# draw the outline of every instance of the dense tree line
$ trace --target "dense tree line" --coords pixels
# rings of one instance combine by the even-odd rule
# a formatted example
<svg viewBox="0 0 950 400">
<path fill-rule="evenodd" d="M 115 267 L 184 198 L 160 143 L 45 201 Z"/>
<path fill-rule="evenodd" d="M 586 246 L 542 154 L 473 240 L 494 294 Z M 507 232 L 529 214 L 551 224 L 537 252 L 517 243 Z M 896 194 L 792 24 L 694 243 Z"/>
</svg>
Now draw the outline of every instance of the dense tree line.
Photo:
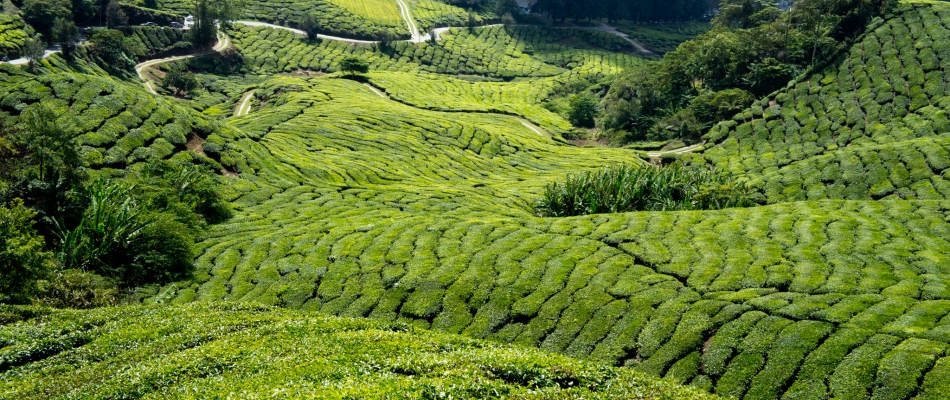
<svg viewBox="0 0 950 400">
<path fill-rule="evenodd" d="M 759 98 L 787 84 L 791 79 L 812 66 L 834 58 L 876 18 L 884 16 L 896 7 L 896 0 L 799 0 L 790 11 L 783 12 L 766 0 L 723 0 L 720 6 L 721 11 L 713 20 L 714 29 L 694 40 L 683 43 L 678 49 L 665 55 L 662 59 L 631 70 L 614 82 L 604 101 L 606 112 L 600 122 L 611 138 L 619 142 L 646 140 L 663 140 L 681 137 L 697 139 L 715 122 L 732 116 Z"/>
<path fill-rule="evenodd" d="M 76 130 L 58 122 L 52 106 L 40 102 L 32 105 L 19 115 L 0 115 L 0 303 L 38 301 L 55 306 L 95 306 L 114 302 L 117 292 L 144 284 L 168 282 L 188 277 L 193 268 L 195 238 L 206 226 L 230 218 L 231 211 L 217 189 L 217 179 L 210 167 L 191 163 L 155 160 L 123 171 L 95 171 L 84 167 L 75 140 Z"/>
<path fill-rule="evenodd" d="M 548 13 L 552 18 L 562 21 L 567 18 L 583 19 L 606 18 L 610 20 L 658 21 L 682 21 L 700 18 L 711 10 L 708 0 L 674 0 L 664 1 L 642 0 L 540 0 L 533 6 L 533 11 Z"/>
</svg>

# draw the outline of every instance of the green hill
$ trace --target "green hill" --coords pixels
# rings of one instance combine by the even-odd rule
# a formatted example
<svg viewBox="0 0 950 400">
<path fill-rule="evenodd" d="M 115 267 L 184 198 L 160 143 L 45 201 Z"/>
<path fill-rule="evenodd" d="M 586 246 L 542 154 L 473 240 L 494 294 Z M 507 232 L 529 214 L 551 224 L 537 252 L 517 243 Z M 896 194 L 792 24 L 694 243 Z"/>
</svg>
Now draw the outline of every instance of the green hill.
<svg viewBox="0 0 950 400">
<path fill-rule="evenodd" d="M 207 138 L 210 157 L 241 174 L 227 183 L 236 216 L 209 229 L 201 240 L 193 280 L 137 288 L 129 297 L 148 306 L 90 311 L 35 311 L 43 316 L 0 328 L 0 397 L 56 396 L 122 397 L 243 393 L 264 397 L 285 386 L 293 394 L 334 397 L 396 394 L 531 397 L 679 397 L 693 394 L 641 379 L 643 373 L 728 397 L 755 399 L 938 399 L 947 397 L 950 368 L 950 213 L 945 109 L 950 6 L 943 3 L 906 3 L 897 17 L 875 23 L 847 54 L 713 128 L 705 152 L 681 156 L 685 162 L 719 168 L 747 180 L 764 204 L 758 207 L 709 211 L 627 213 L 541 219 L 533 207 L 545 186 L 570 174 L 620 164 L 645 165 L 638 153 L 626 149 L 573 147 L 560 138 L 575 131 L 559 114 L 539 105 L 571 87 L 599 92 L 597 82 L 645 61 L 616 37 L 601 32 L 533 27 L 451 29 L 437 45 L 397 43 L 391 51 L 327 40 L 312 44 L 282 29 L 236 27 L 228 32 L 248 76 L 219 77 L 221 102 L 206 116 L 203 100 L 175 100 L 148 95 L 139 83 L 110 77 L 92 65 L 84 72 L 53 57 L 38 75 L 0 66 L 0 107 L 11 115 L 37 101 L 49 101 L 70 125 L 81 128 L 84 154 L 92 168 L 126 168 L 149 158 L 194 157 L 181 137 Z M 351 80 L 336 72 L 348 56 L 364 57 L 373 71 Z M 228 107 L 248 95 L 249 114 L 224 119 Z M 250 302 L 296 310 L 226 305 L 222 302 Z"/>
<path fill-rule="evenodd" d="M 833 65 L 820 72 L 791 83 L 787 88 L 755 104 L 751 109 L 712 129 L 706 138 L 717 144 L 703 154 L 704 160 L 719 168 L 750 177 L 754 185 L 760 188 L 768 202 L 826 199 L 946 199 L 949 193 L 942 173 L 946 169 L 945 135 L 950 127 L 945 108 L 950 104 L 946 87 L 950 50 L 950 32 L 945 24 L 950 18 L 950 7 L 941 3 L 905 3 L 899 16 L 871 27 L 850 51 Z"/>
<path fill-rule="evenodd" d="M 342 398 L 571 398 L 711 399 L 716 397 L 650 377 L 632 370 L 579 361 L 550 353 L 416 329 L 400 323 L 330 317 L 314 313 L 240 304 L 108 308 L 91 311 L 57 311 L 42 309 L 2 309 L 2 317 L 27 316 L 25 322 L 0 324 L 0 397 L 24 399 L 55 398 L 127 398 L 160 397 L 189 398 L 229 397 Z"/>
</svg>

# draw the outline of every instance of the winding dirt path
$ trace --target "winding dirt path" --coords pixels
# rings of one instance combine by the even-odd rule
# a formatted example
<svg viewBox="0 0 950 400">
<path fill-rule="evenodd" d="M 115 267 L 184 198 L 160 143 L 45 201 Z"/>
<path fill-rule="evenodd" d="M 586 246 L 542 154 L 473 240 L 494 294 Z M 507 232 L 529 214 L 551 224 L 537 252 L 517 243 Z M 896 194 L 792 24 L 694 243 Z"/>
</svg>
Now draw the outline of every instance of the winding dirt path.
<svg viewBox="0 0 950 400">
<path fill-rule="evenodd" d="M 398 6 L 399 6 L 401 15 L 407 24 L 408 29 L 411 37 L 410 42 L 417 43 L 423 41 L 422 35 L 420 35 L 419 31 L 411 14 L 410 9 L 406 3 L 402 0 L 396 0 Z"/>
<path fill-rule="evenodd" d="M 552 137 L 552 135 L 541 128 L 535 125 L 522 117 L 517 117 L 520 123 L 532 131 L 543 137 Z"/>
<path fill-rule="evenodd" d="M 647 49 L 624 33 L 620 31 L 615 27 L 603 24 L 598 27 L 594 28 L 580 28 L 582 29 L 586 29 L 599 31 L 609 33 L 620 37 L 632 44 L 640 53 L 653 55 L 654 53 Z"/>
<path fill-rule="evenodd" d="M 647 152 L 647 155 L 651 158 L 659 158 L 665 155 L 677 155 L 690 153 L 698 149 L 706 144 L 706 142 L 702 142 L 694 145 L 671 150 L 665 151 L 659 151 Z"/>
<path fill-rule="evenodd" d="M 381 97 L 386 98 L 384 99 L 389 99 L 389 96 L 384 93 L 372 85 L 368 83 L 363 84 L 367 87 L 373 92 Z"/>
<path fill-rule="evenodd" d="M 223 34 L 219 34 L 217 44 L 210 50 L 205 51 L 189 55 L 171 57 L 146 61 L 136 65 L 135 70 L 140 79 L 144 81 L 144 85 L 148 89 L 150 93 L 157 95 L 158 94 L 149 80 L 144 74 L 144 71 L 148 68 L 169 62 L 193 58 L 202 56 L 222 51 L 230 46 L 231 44 L 230 38 Z"/>
<path fill-rule="evenodd" d="M 251 90 L 244 95 L 242 97 L 238 104 L 239 104 L 233 115 L 235 117 L 245 116 L 249 114 L 251 110 L 250 101 L 253 97 L 255 90 Z"/>
</svg>

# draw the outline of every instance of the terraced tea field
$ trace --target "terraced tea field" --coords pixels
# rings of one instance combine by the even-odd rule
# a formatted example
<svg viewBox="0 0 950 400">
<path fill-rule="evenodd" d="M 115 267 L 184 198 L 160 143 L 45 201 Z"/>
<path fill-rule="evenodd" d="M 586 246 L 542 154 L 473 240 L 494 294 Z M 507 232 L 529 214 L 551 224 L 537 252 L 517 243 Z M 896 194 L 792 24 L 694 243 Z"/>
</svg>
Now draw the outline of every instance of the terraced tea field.
<svg viewBox="0 0 950 400">
<path fill-rule="evenodd" d="M 373 22 L 388 26 L 394 26 L 403 23 L 397 3 L 393 0 L 328 0 L 333 3 L 352 13 Z"/>
<path fill-rule="evenodd" d="M 449 334 L 414 330 L 400 323 L 330 317 L 320 314 L 241 304 L 195 305 L 182 306 L 129 307 L 82 312 L 4 308 L 4 316 L 29 319 L 24 324 L 0 324 L 0 336 L 19 344 L 2 349 L 4 371 L 14 366 L 19 374 L 0 380 L 0 397 L 28 399 L 71 397 L 180 397 L 237 396 L 248 398 L 283 396 L 294 398 L 390 398 L 397 397 L 432 398 L 515 397 L 528 399 L 584 397 L 589 398 L 714 399 L 711 395 L 653 379 L 635 371 L 582 362 L 544 352 L 484 342 Z"/>
<path fill-rule="evenodd" d="M 638 152 L 615 148 L 577 148 L 560 138 L 573 127 L 539 105 L 561 86 L 610 77 L 645 61 L 626 41 L 604 32 L 536 27 L 450 29 L 438 44 L 399 42 L 391 52 L 335 41 L 310 43 L 283 29 L 236 27 L 228 32 L 248 75 L 201 79 L 221 102 L 206 109 L 200 99 L 185 101 L 148 96 L 137 82 L 122 82 L 91 66 L 80 72 L 54 56 L 38 75 L 0 66 L 2 112 L 14 114 L 26 104 L 46 100 L 80 131 L 84 154 L 94 168 L 127 166 L 152 157 L 197 157 L 183 148 L 182 137 L 204 137 L 208 156 L 241 174 L 225 181 L 236 215 L 202 237 L 193 280 L 139 288 L 131 297 L 146 304 L 109 311 L 0 310 L 28 322 L 0 326 L 0 395 L 133 397 L 158 394 L 271 396 L 257 388 L 288 387 L 288 396 L 384 396 L 388 394 L 562 398 L 592 397 L 703 398 L 694 392 L 670 391 L 670 381 L 726 397 L 749 399 L 942 399 L 950 396 L 950 185 L 947 83 L 950 79 L 950 4 L 914 1 L 903 5 L 898 16 L 878 23 L 842 58 L 764 99 L 708 132 L 706 150 L 681 156 L 684 162 L 718 168 L 748 182 L 763 206 L 712 211 L 643 212 L 542 219 L 533 207 L 546 186 L 571 174 L 619 164 L 645 165 Z M 336 73 L 343 58 L 365 58 L 372 70 L 355 80 Z M 522 121 L 531 121 L 554 136 L 539 134 Z M 640 380 L 645 376 L 667 378 L 661 383 Z M 256 2 L 259 11 L 279 6 Z"/>
<path fill-rule="evenodd" d="M 946 66 L 950 61 L 950 28 L 950 9 L 942 5 L 915 5 L 899 16 L 875 27 L 835 65 L 757 103 L 749 110 L 712 129 L 706 138 L 720 144 L 705 152 L 704 160 L 720 168 L 749 176 L 769 202 L 835 198 L 860 199 L 946 199 L 949 193 L 943 173 L 946 169 L 945 136 L 950 126 L 945 109 L 950 103 L 946 86 L 950 79 Z"/>
<path fill-rule="evenodd" d="M 194 158 L 220 169 L 224 167 L 213 160 L 184 150 L 188 141 L 196 136 L 204 137 L 230 134 L 230 128 L 219 124 L 186 107 L 143 93 L 141 85 L 122 82 L 109 77 L 100 69 L 97 75 L 71 73 L 69 66 L 59 58 L 54 58 L 48 74 L 34 75 L 7 64 L 0 64 L 0 102 L 5 111 L 21 109 L 40 101 L 51 107 L 60 117 L 58 123 L 74 131 L 81 146 L 80 153 L 87 165 L 93 168 L 121 168 L 156 158 L 161 159 L 175 157 Z M 234 166 L 231 162 L 225 161 L 227 167 Z"/>
</svg>

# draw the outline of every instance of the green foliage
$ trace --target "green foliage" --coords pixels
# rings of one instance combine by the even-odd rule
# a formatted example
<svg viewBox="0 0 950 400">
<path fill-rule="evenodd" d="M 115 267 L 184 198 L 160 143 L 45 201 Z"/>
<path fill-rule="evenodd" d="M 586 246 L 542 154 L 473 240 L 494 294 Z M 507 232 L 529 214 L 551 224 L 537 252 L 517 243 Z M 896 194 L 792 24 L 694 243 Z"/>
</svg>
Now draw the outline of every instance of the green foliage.
<svg viewBox="0 0 950 400">
<path fill-rule="evenodd" d="M 114 29 L 104 29 L 100 28 L 92 31 L 90 41 L 93 53 L 102 59 L 106 65 L 120 69 L 129 69 L 133 67 L 135 63 L 128 55 L 127 43 L 122 32 Z"/>
<path fill-rule="evenodd" d="M 23 201 L 15 200 L 10 203 L 0 207 L 0 302 L 22 302 L 34 293 L 37 280 L 46 277 L 51 268 L 51 254 L 45 251 L 45 244 L 43 239 L 33 227 L 35 212 L 24 206 Z"/>
<path fill-rule="evenodd" d="M 56 20 L 61 18 L 72 20 L 72 15 L 71 4 L 69 0 L 25 0 L 21 8 L 24 20 L 40 33 L 48 34 L 52 31 L 53 25 Z"/>
<path fill-rule="evenodd" d="M 356 57 L 349 57 L 342 60 L 340 64 L 340 70 L 345 73 L 350 75 L 362 73 L 367 73 L 369 70 L 369 64 L 364 60 L 360 58 Z"/>
<path fill-rule="evenodd" d="M 29 39 L 29 35 L 26 33 L 24 21 L 16 15 L 11 15 L 8 13 L 0 13 L 0 53 L 2 53 L 10 58 L 14 55 L 20 53 L 25 42 Z"/>
<path fill-rule="evenodd" d="M 539 215 L 557 217 L 650 210 L 706 210 L 749 206 L 753 204 L 749 199 L 743 185 L 732 180 L 720 173 L 683 168 L 677 165 L 666 167 L 634 167 L 622 165 L 600 170 L 596 172 L 571 175 L 561 184 L 555 183 L 549 184 L 535 207 Z"/>
<path fill-rule="evenodd" d="M 214 21 L 218 17 L 214 11 L 213 5 L 209 4 L 210 0 L 198 0 L 195 2 L 194 19 L 194 23 L 189 31 L 189 39 L 194 47 L 199 49 L 208 48 L 214 45 L 217 40 L 217 26 Z"/>
<path fill-rule="evenodd" d="M 151 222 L 144 218 L 145 209 L 129 195 L 129 190 L 117 184 L 109 184 L 100 180 L 87 189 L 86 200 L 88 204 L 78 225 L 70 230 L 62 223 L 57 223 L 60 251 L 57 259 L 65 269 L 95 270 L 111 277 L 121 277 L 125 276 L 124 266 L 114 265 L 112 258 L 115 253 L 121 252 L 138 239 Z"/>
<path fill-rule="evenodd" d="M 710 130 L 704 137 L 717 144 L 705 152 L 703 159 L 718 169 L 749 177 L 750 185 L 759 192 L 760 199 L 769 202 L 829 199 L 946 199 L 950 193 L 944 180 L 946 141 L 941 135 L 950 125 L 941 105 L 946 103 L 943 71 L 934 69 L 943 57 L 917 50 L 914 39 L 923 47 L 938 46 L 943 34 L 950 34 L 943 22 L 947 19 L 945 5 L 906 4 L 899 16 L 876 25 L 839 62 L 791 84 Z"/>
<path fill-rule="evenodd" d="M 58 43 L 63 54 L 67 59 L 71 59 L 77 43 L 79 32 L 75 24 L 71 21 L 64 18 L 59 18 L 54 23 L 52 30 L 52 36 L 56 43 Z"/>
<path fill-rule="evenodd" d="M 627 21 L 618 21 L 613 23 L 622 32 L 626 34 L 648 49 L 659 54 L 664 54 L 674 50 L 681 44 L 696 37 L 705 33 L 711 29 L 710 24 L 703 22 L 684 22 L 665 24 L 638 24 Z"/>
<path fill-rule="evenodd" d="M 47 313 L 24 322 L 0 326 L 5 346 L 0 352 L 0 370 L 5 378 L 0 383 L 0 392 L 19 398 L 32 398 L 39 393 L 55 397 L 81 389 L 86 395 L 99 397 L 118 396 L 137 397 L 160 393 L 199 393 L 203 396 L 226 395 L 237 391 L 247 396 L 271 396 L 276 389 L 296 397 L 421 398 L 466 398 L 511 397 L 530 399 L 571 397 L 649 399 L 713 399 L 717 397 L 633 371 L 533 350 L 416 329 L 403 323 L 351 319 L 251 305 L 223 303 L 216 305 L 129 307 L 84 311 L 40 311 Z M 86 368 L 116 373 L 82 374 L 82 368 L 66 361 L 83 353 L 95 360 L 84 364 Z M 328 384 L 315 386 L 307 382 L 313 378 Z"/>
<path fill-rule="evenodd" d="M 110 0 L 106 6 L 105 10 L 107 25 L 110 28 L 115 28 L 124 25 L 128 22 L 128 18 L 121 6 L 118 0 Z"/>
<path fill-rule="evenodd" d="M 37 72 L 37 65 L 40 60 L 42 60 L 44 53 L 45 55 L 46 46 L 43 40 L 38 36 L 31 39 L 27 39 L 23 46 L 22 51 L 23 57 L 28 59 L 30 68 L 35 72 Z"/>
<path fill-rule="evenodd" d="M 769 2 L 754 0 L 727 0 L 721 5 L 722 9 L 714 24 L 717 28 L 681 45 L 658 61 L 630 71 L 615 82 L 606 97 L 606 114 L 602 125 L 621 141 L 656 140 L 647 134 L 668 131 L 666 116 L 677 114 L 688 105 L 690 99 L 704 92 L 743 89 L 759 98 L 785 86 L 789 79 L 817 63 L 828 61 L 837 56 L 870 25 L 893 10 L 892 3 L 867 0 L 832 1 L 816 0 L 805 1 L 788 12 L 781 12 Z M 691 129 L 679 129 L 691 135 L 711 121 L 698 121 Z M 675 125 L 692 125 L 688 114 L 674 118 Z"/>
<path fill-rule="evenodd" d="M 315 14 L 309 13 L 303 15 L 297 25 L 307 34 L 307 39 L 312 42 L 318 40 L 318 34 L 320 33 L 321 29 L 320 23 Z"/>
<path fill-rule="evenodd" d="M 71 269 L 67 270 L 59 270 L 50 274 L 42 284 L 36 295 L 37 301 L 47 307 L 60 308 L 89 309 L 116 305 L 119 301 L 119 291 L 115 282 L 91 272 Z"/>
<path fill-rule="evenodd" d="M 182 94 L 191 92 L 197 88 L 199 84 L 194 74 L 181 68 L 172 67 L 166 74 L 161 81 L 161 86 L 164 87 L 174 89 L 174 94 L 177 96 Z"/>
<path fill-rule="evenodd" d="M 570 108 L 568 112 L 568 119 L 574 126 L 590 128 L 594 126 L 596 116 L 598 115 L 598 104 L 591 94 L 585 93 L 575 95 L 570 98 Z"/>
<path fill-rule="evenodd" d="M 51 223 L 50 219 L 69 213 L 72 191 L 83 177 L 81 158 L 73 141 L 76 137 L 75 133 L 58 122 L 50 103 L 37 103 L 26 109 L 19 117 L 19 121 L 5 136 L 0 144 L 0 151 L 4 156 L 0 162 L 0 180 L 3 184 L 2 198 L 7 201 L 17 198 L 23 199 L 27 205 L 40 213 L 42 233 L 49 233 Z"/>
</svg>

